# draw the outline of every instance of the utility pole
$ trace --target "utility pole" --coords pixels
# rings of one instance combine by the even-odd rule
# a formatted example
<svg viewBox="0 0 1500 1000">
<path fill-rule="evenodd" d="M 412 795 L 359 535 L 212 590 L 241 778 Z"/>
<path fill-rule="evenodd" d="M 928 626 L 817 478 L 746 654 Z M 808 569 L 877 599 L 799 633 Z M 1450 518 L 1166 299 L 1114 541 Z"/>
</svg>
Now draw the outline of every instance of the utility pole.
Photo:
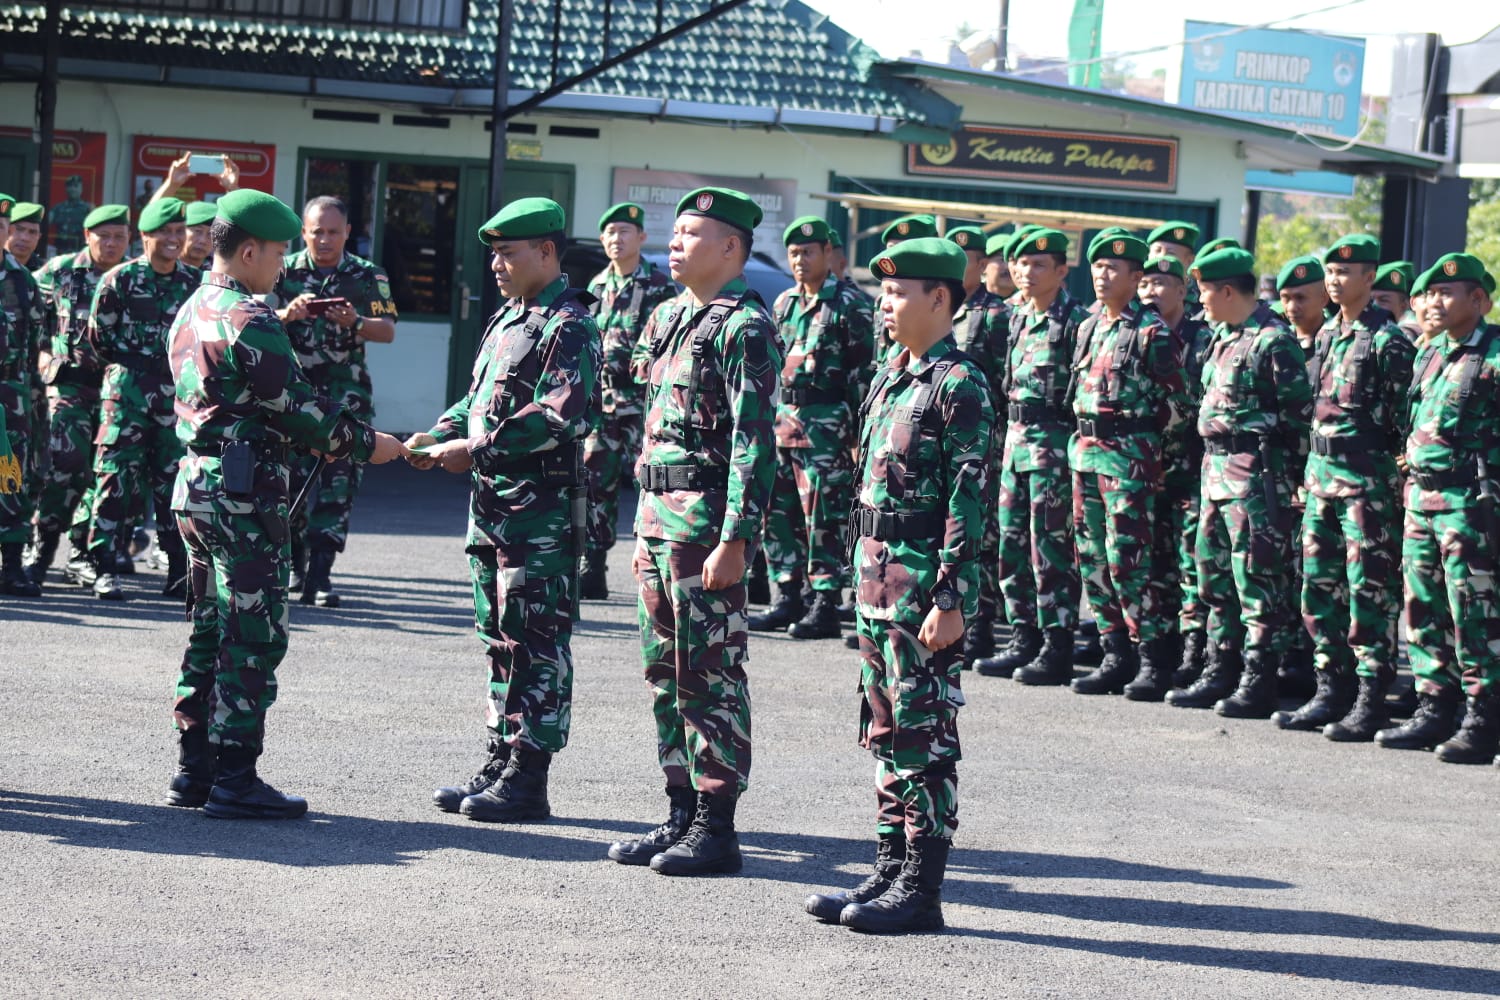
<svg viewBox="0 0 1500 1000">
<path fill-rule="evenodd" d="M 999 23 L 997 37 L 995 72 L 1002 73 L 1006 72 L 1008 61 L 1008 30 L 1010 6 L 1009 0 L 999 0 Z"/>
</svg>

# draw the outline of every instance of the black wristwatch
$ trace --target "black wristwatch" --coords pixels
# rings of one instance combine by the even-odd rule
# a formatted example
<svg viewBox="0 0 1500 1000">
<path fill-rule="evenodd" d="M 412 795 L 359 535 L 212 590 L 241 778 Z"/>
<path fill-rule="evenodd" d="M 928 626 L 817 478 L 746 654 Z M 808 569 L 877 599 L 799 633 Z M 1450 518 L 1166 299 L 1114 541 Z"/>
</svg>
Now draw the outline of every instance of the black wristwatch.
<svg viewBox="0 0 1500 1000">
<path fill-rule="evenodd" d="M 958 594 L 950 587 L 945 587 L 934 591 L 932 595 L 934 606 L 944 612 L 950 611 L 958 607 Z"/>
<path fill-rule="evenodd" d="M 357 336 L 363 328 L 366 319 L 361 315 L 357 315 L 355 320 L 351 328 L 351 333 Z"/>
</svg>

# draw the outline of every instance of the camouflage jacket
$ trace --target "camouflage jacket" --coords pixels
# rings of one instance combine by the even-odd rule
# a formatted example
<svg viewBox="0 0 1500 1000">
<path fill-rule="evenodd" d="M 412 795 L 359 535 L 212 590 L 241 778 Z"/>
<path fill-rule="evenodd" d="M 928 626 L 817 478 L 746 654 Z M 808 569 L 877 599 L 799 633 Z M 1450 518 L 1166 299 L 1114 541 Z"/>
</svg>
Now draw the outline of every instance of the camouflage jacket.
<svg viewBox="0 0 1500 1000">
<path fill-rule="evenodd" d="M 781 372 L 781 395 L 775 418 L 775 440 L 779 447 L 816 449 L 824 454 L 853 445 L 854 419 L 870 385 L 874 336 L 871 303 L 829 276 L 811 301 L 796 286 L 779 295 L 772 310 L 778 328 L 784 359 Z"/>
<path fill-rule="evenodd" d="M 628 276 L 620 276 L 610 267 L 606 267 L 589 283 L 588 290 L 598 301 L 594 308 L 594 316 L 602 340 L 602 366 L 600 370 L 603 414 L 637 415 L 643 411 L 644 386 L 636 380 L 632 364 L 633 353 L 650 318 L 657 307 L 675 297 L 677 290 L 669 275 L 643 258 L 636 270 Z"/>
<path fill-rule="evenodd" d="M 326 397 L 320 396 L 302 372 L 276 313 L 228 275 L 210 271 L 176 316 L 169 335 L 170 367 L 175 386 L 176 433 L 187 449 L 174 487 L 173 510 L 249 515 L 258 509 L 285 517 L 288 492 L 287 449 L 314 449 L 336 458 L 366 461 L 374 446 L 373 431 Z M 257 452 L 252 497 L 230 496 L 223 488 L 221 451 L 226 442 L 254 441 Z"/>
<path fill-rule="evenodd" d="M 300 294 L 309 293 L 318 298 L 344 298 L 350 303 L 358 315 L 397 321 L 398 315 L 386 272 L 374 263 L 347 252 L 331 271 L 320 270 L 313 262 L 310 252 L 305 249 L 286 256 L 283 271 L 269 302 L 276 308 L 283 307 Z M 325 316 L 287 323 L 287 332 L 300 363 L 311 380 L 321 386 L 335 382 L 355 384 L 364 389 L 367 398 L 371 387 L 367 365 L 365 343 L 350 329 L 344 329 Z"/>
<path fill-rule="evenodd" d="M 857 500 L 861 506 L 890 514 L 929 514 L 942 522 L 933 536 L 886 540 L 857 536 L 852 559 L 858 613 L 866 618 L 921 623 L 931 607 L 933 590 L 953 587 L 961 598 L 965 618 L 977 613 L 981 542 L 993 485 L 988 480 L 994 431 L 992 396 L 980 366 L 961 352 L 951 333 L 916 360 L 903 347 L 881 371 L 867 400 L 862 425 Z M 932 379 L 931 371 L 946 359 L 951 365 L 928 398 L 929 413 L 914 426 L 912 404 Z"/>
<path fill-rule="evenodd" d="M 429 432 L 439 441 L 465 440 L 473 463 L 468 545 L 490 546 L 533 542 L 528 523 L 542 508 L 555 509 L 563 502 L 562 489 L 538 486 L 553 462 L 576 472 L 579 445 L 596 421 L 599 403 L 600 337 L 589 309 L 593 297 L 568 286 L 566 276 L 559 276 L 529 305 L 520 299 L 508 299 L 490 321 L 474 364 L 470 386 L 465 396 L 448 409 Z"/>
<path fill-rule="evenodd" d="M 1500 327 L 1481 321 L 1471 335 L 1458 343 L 1442 332 L 1415 359 L 1413 379 L 1407 401 L 1405 450 L 1408 472 L 1405 501 L 1407 509 L 1425 511 L 1459 510 L 1477 504 L 1479 496 L 1477 457 L 1483 457 L 1489 480 L 1500 479 Z M 1416 474 L 1451 473 L 1458 481 L 1449 485 L 1423 489 Z M 1465 360 L 1477 354 L 1478 360 L 1468 400 L 1459 398 L 1465 369 L 1475 362 Z"/>
<path fill-rule="evenodd" d="M 167 367 L 168 333 L 181 306 L 199 285 L 201 273 L 179 262 L 168 274 L 157 274 L 146 257 L 142 256 L 124 262 L 104 274 L 99 281 L 89 315 L 87 337 L 91 349 L 103 364 L 147 372 L 166 374 Z"/>
<path fill-rule="evenodd" d="M 1228 453 L 1206 450 L 1203 460 L 1202 496 L 1207 500 L 1243 499 L 1258 489 L 1264 472 L 1257 438 L 1268 438 L 1272 472 L 1278 489 L 1290 491 L 1301 478 L 1301 463 L 1306 451 L 1312 401 L 1305 356 L 1289 326 L 1261 303 L 1243 324 L 1235 327 L 1216 323 L 1202 374 L 1203 395 L 1198 416 L 1198 432 L 1208 442 L 1219 437 L 1235 445 Z"/>
<path fill-rule="evenodd" d="M 0 334 L 0 382 L 29 388 L 41 384 L 36 369 L 39 352 L 45 349 L 48 332 L 44 302 L 34 277 L 7 251 L 0 247 L 0 315 L 5 328 Z"/>
<path fill-rule="evenodd" d="M 1175 432 L 1174 426 L 1190 420 L 1189 403 L 1179 345 L 1156 311 L 1132 299 L 1117 319 L 1109 322 L 1102 311 L 1086 320 L 1080 327 L 1069 389 L 1073 414 L 1088 421 L 1096 417 L 1140 423 L 1137 429 L 1090 435 L 1088 423 L 1081 423 L 1069 442 L 1069 465 L 1074 471 L 1100 474 L 1140 484 L 1161 483 L 1163 440 Z"/>
<path fill-rule="evenodd" d="M 1046 312 L 1037 314 L 1029 301 L 1018 307 L 1011 315 L 1002 400 L 1004 404 L 1030 407 L 1046 413 L 1040 420 L 1010 420 L 1008 413 L 1003 462 L 1019 473 L 1051 468 L 1067 468 L 1067 450 L 1074 423 L 1065 398 L 1078 330 L 1089 313 L 1063 289 Z"/>
<path fill-rule="evenodd" d="M 50 336 L 47 349 L 51 356 L 45 380 L 50 384 L 56 381 L 59 374 L 71 370 L 72 377 L 90 380 L 96 387 L 101 376 L 101 366 L 88 341 L 88 318 L 102 273 L 95 266 L 87 248 L 76 253 L 59 255 L 34 274 L 44 302 L 45 317 Z"/>
<path fill-rule="evenodd" d="M 1369 305 L 1347 330 L 1338 316 L 1328 321 L 1320 333 L 1309 368 L 1314 398 L 1311 440 L 1361 437 L 1344 452 L 1324 455 L 1312 447 L 1307 460 L 1304 484 L 1311 495 L 1326 498 L 1354 497 L 1374 492 L 1391 495 L 1396 487 L 1396 457 L 1404 446 L 1405 397 L 1410 386 L 1415 348 L 1385 310 Z M 1356 357 L 1362 340 L 1370 354 L 1363 359 Z"/>
<path fill-rule="evenodd" d="M 960 308 L 953 318 L 954 334 L 959 348 L 981 368 L 992 394 L 1000 393 L 1004 384 L 1007 360 L 1007 350 L 1012 310 L 1001 297 L 989 292 L 981 285 Z M 991 401 L 997 407 L 1003 403 L 998 397 Z"/>
<path fill-rule="evenodd" d="M 713 546 L 722 541 L 759 539 L 774 479 L 774 421 L 779 399 L 781 362 L 774 321 L 741 276 L 726 285 L 714 300 L 698 308 L 688 292 L 657 310 L 642 337 L 650 356 L 643 448 L 635 469 L 640 482 L 648 465 L 684 465 L 726 470 L 727 490 L 641 491 L 635 526 L 640 537 Z M 690 399 L 694 335 L 722 305 L 731 308 L 714 333 L 704 339 L 696 396 Z"/>
<path fill-rule="evenodd" d="M 1175 483 L 1189 481 L 1195 493 L 1202 473 L 1201 462 L 1203 450 L 1202 440 L 1198 432 L 1197 419 L 1203 392 L 1202 373 L 1213 332 L 1206 322 L 1190 317 L 1185 313 L 1172 332 L 1178 351 L 1178 361 L 1183 371 L 1186 399 L 1185 419 L 1173 424 L 1163 441 L 1163 462 L 1166 479 Z"/>
</svg>

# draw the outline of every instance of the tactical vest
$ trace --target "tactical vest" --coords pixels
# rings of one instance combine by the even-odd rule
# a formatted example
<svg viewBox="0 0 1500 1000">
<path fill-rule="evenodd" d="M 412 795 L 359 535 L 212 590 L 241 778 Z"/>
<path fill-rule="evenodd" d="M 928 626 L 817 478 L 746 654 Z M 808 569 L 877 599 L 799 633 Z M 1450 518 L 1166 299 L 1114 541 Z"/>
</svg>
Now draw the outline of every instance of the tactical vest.
<svg viewBox="0 0 1500 1000">
<path fill-rule="evenodd" d="M 509 341 L 503 354 L 498 360 L 506 372 L 506 378 L 497 396 L 502 403 L 509 399 L 514 379 L 519 373 L 523 364 L 535 350 L 547 325 L 555 314 L 568 304 L 575 301 L 586 309 L 596 301 L 595 297 L 586 291 L 567 286 L 548 309 L 534 308 L 529 311 L 520 336 Z"/>
<path fill-rule="evenodd" d="M 708 344 L 717 334 L 729 316 L 746 301 L 763 302 L 754 290 L 748 289 L 743 295 L 732 303 L 719 302 L 709 306 L 704 317 L 693 332 L 690 341 L 691 363 L 683 404 L 685 425 L 680 429 L 672 429 L 685 450 L 691 452 L 696 450 L 699 431 L 712 429 L 717 425 L 710 423 L 700 423 L 696 413 L 696 400 L 701 384 Z M 653 364 L 661 358 L 682 319 L 691 314 L 691 308 L 680 308 L 673 312 L 669 321 L 658 329 L 649 346 Z"/>
<path fill-rule="evenodd" d="M 935 440 L 942 436 L 943 425 L 935 416 L 929 419 L 929 414 L 938 414 L 938 391 L 949 372 L 964 355 L 960 353 L 946 356 L 936 361 L 918 377 L 917 391 L 911 403 L 897 408 L 892 423 L 907 429 L 903 437 L 907 444 L 891 454 L 903 464 L 902 499 L 915 492 L 917 475 L 913 460 L 913 454 L 922 440 Z M 860 421 L 868 433 L 870 412 L 902 371 L 886 365 L 881 371 L 860 409 Z M 869 441 L 862 442 L 862 450 L 868 450 Z"/>
<path fill-rule="evenodd" d="M 789 405 L 834 404 L 842 402 L 847 383 L 847 376 L 842 368 L 824 368 L 819 375 L 820 385 L 800 389 L 792 386 L 791 379 L 784 367 L 781 375 L 782 395 L 781 402 Z M 833 308 L 832 303 L 820 301 L 809 327 L 809 340 L 815 339 L 826 327 Z M 789 322 L 799 294 L 788 294 L 780 311 L 775 317 L 778 333 Z M 780 346 L 784 356 L 784 365 L 792 360 L 789 345 L 783 341 Z"/>
<path fill-rule="evenodd" d="M 1488 325 L 1479 342 L 1473 349 L 1468 349 L 1460 362 L 1461 368 L 1458 380 L 1456 425 L 1464 429 L 1463 417 L 1473 393 L 1484 358 L 1497 335 L 1500 335 L 1500 326 Z M 1407 393 L 1408 412 L 1412 404 L 1421 398 L 1424 383 L 1436 368 L 1440 368 L 1446 359 L 1442 351 L 1435 346 L 1429 347 L 1425 362 L 1418 370 L 1414 368 L 1414 377 Z"/>
<path fill-rule="evenodd" d="M 1375 359 L 1374 344 L 1374 331 L 1363 325 L 1354 331 L 1354 343 L 1350 353 L 1354 371 L 1351 407 L 1360 433 L 1377 431 L 1372 415 L 1378 401 L 1371 372 Z M 1309 379 L 1315 399 L 1321 392 L 1321 381 L 1323 370 L 1331 355 L 1332 347 L 1338 335 L 1335 331 L 1324 330 L 1320 332 L 1308 370 Z"/>
<path fill-rule="evenodd" d="M 1120 338 L 1116 345 L 1110 367 L 1115 377 L 1112 382 L 1116 389 L 1120 386 L 1122 373 L 1128 371 L 1134 374 L 1140 373 L 1143 358 L 1141 329 L 1138 324 L 1145 311 L 1137 309 L 1134 316 L 1123 314 L 1120 321 L 1131 327 L 1132 335 Z M 1101 313 L 1095 313 L 1087 318 L 1079 327 L 1066 398 L 1071 400 L 1077 387 L 1083 365 L 1088 362 L 1092 346 L 1092 339 L 1102 317 Z M 1117 407 L 1120 401 L 1116 398 L 1106 398 L 1099 399 L 1100 406 Z"/>
<path fill-rule="evenodd" d="M 1025 331 L 1029 316 L 1018 309 L 1011 314 L 1009 325 L 1009 336 L 1007 340 L 1005 390 L 1004 395 L 1008 398 L 1014 387 L 1015 367 L 1011 361 Z M 1044 388 L 1047 405 L 1060 412 L 1065 408 L 1069 382 L 1056 378 L 1057 365 L 1052 365 L 1046 377 Z M 1066 323 L 1057 319 L 1052 313 L 1062 301 L 1062 292 L 1046 314 L 1049 347 L 1055 351 L 1065 338 Z"/>
</svg>

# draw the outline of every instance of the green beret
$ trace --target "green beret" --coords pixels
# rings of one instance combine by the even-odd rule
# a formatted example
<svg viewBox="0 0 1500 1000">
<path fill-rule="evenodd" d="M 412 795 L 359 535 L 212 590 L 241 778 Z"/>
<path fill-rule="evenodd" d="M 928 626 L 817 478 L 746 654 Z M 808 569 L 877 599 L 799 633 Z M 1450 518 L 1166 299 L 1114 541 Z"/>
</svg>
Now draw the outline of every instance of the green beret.
<svg viewBox="0 0 1500 1000">
<path fill-rule="evenodd" d="M 914 279 L 932 279 L 961 282 L 968 265 L 968 257 L 959 245 L 945 238 L 931 237 L 920 237 L 906 240 L 877 255 L 870 263 L 871 274 L 879 278 Z"/>
<path fill-rule="evenodd" d="M 1291 288 L 1323 282 L 1325 275 L 1322 265 L 1315 256 L 1307 255 L 1291 259 L 1280 271 L 1276 279 L 1275 289 L 1279 292 L 1286 288 Z"/>
<path fill-rule="evenodd" d="M 13 206 L 15 204 L 15 200 L 11 195 L 0 193 L 0 218 L 8 219 Z"/>
<path fill-rule="evenodd" d="M 129 206 L 122 204 L 105 204 L 96 208 L 85 217 L 83 224 L 85 230 L 92 229 L 99 226 L 115 224 L 129 225 Z"/>
<path fill-rule="evenodd" d="M 1186 246 L 1190 250 L 1196 248 L 1200 237 L 1200 229 L 1192 223 L 1180 220 L 1174 220 L 1157 227 L 1151 231 L 1147 239 L 1147 243 L 1166 242 Z"/>
<path fill-rule="evenodd" d="M 841 235 L 835 230 L 830 227 L 828 235 L 828 241 L 833 248 L 842 248 L 844 245 Z"/>
<path fill-rule="evenodd" d="M 934 237 L 938 236 L 935 218 L 931 215 L 923 214 L 905 216 L 894 221 L 882 232 L 881 239 L 884 244 L 894 240 Z"/>
<path fill-rule="evenodd" d="M 12 224 L 31 221 L 40 222 L 44 213 L 44 207 L 38 203 L 26 202 L 16 202 L 10 211 L 10 220 Z"/>
<path fill-rule="evenodd" d="M 211 224 L 217 216 L 217 207 L 215 203 L 200 201 L 194 201 L 187 204 L 185 214 L 186 224 L 190 227 L 206 224 Z"/>
<path fill-rule="evenodd" d="M 985 247 L 985 256 L 1005 256 L 1014 234 L 1006 233 L 998 233 L 988 237 Z"/>
<path fill-rule="evenodd" d="M 1090 241 L 1087 248 L 1087 252 L 1091 254 L 1095 245 L 1100 242 L 1118 236 L 1134 235 L 1129 230 L 1119 226 L 1111 226 L 1099 231 Z"/>
<path fill-rule="evenodd" d="M 1007 260 L 1014 259 L 1017 248 L 1024 237 L 1045 227 L 1034 224 L 1028 224 L 1019 228 L 1011 237 L 1006 249 Z"/>
<path fill-rule="evenodd" d="M 479 241 L 486 245 L 498 240 L 533 239 L 553 235 L 566 229 L 564 212 L 560 205 L 551 199 L 539 197 L 519 199 L 508 204 L 478 228 Z"/>
<path fill-rule="evenodd" d="M 709 217 L 733 226 L 750 235 L 765 217 L 762 209 L 745 193 L 731 189 L 716 187 L 704 187 L 688 193 L 677 205 L 677 215 L 689 214 Z"/>
<path fill-rule="evenodd" d="M 1012 258 L 1039 253 L 1068 255 L 1069 237 L 1060 231 L 1043 227 L 1039 227 L 1019 237 L 1012 245 L 1010 253 Z"/>
<path fill-rule="evenodd" d="M 1408 261 L 1395 261 L 1380 266 L 1377 270 L 1373 290 L 1394 292 L 1408 296 L 1415 277 L 1415 268 L 1413 263 Z"/>
<path fill-rule="evenodd" d="M 1323 256 L 1323 263 L 1350 263 L 1355 262 L 1378 263 L 1380 255 L 1380 244 L 1376 238 L 1367 234 L 1351 234 L 1340 239 L 1330 246 Z"/>
<path fill-rule="evenodd" d="M 1254 277 L 1255 271 L 1253 255 L 1239 247 L 1226 247 L 1196 258 L 1193 265 L 1193 276 L 1201 281 L 1220 281 L 1242 275 Z"/>
<path fill-rule="evenodd" d="M 1183 263 L 1176 257 L 1169 255 L 1159 255 L 1148 258 L 1143 267 L 1147 274 L 1160 273 L 1167 273 L 1185 281 L 1186 273 Z"/>
<path fill-rule="evenodd" d="M 174 197 L 168 197 L 151 202 L 143 208 L 139 217 L 138 227 L 141 233 L 152 233 L 171 223 L 183 221 L 185 217 L 185 203 Z"/>
<path fill-rule="evenodd" d="M 815 243 L 829 243 L 830 232 L 827 221 L 817 216 L 807 215 L 793 220 L 784 231 L 783 238 L 784 245 Z"/>
<path fill-rule="evenodd" d="M 969 225 L 950 227 L 943 237 L 965 250 L 976 252 L 982 255 L 986 254 L 986 238 L 981 228 Z"/>
<path fill-rule="evenodd" d="M 1431 285 L 1457 281 L 1468 281 L 1483 285 L 1487 273 L 1479 259 L 1467 253 L 1448 253 L 1439 258 L 1418 280 L 1423 291 L 1427 290 Z"/>
<path fill-rule="evenodd" d="M 274 196 L 257 190 L 243 188 L 227 193 L 216 202 L 216 219 L 241 228 L 257 239 L 278 242 L 287 242 L 295 239 L 301 230 L 301 220 L 293 210 Z"/>
<path fill-rule="evenodd" d="M 1137 237 L 1127 233 L 1123 235 L 1113 234 L 1103 239 L 1096 238 L 1089 246 L 1088 259 L 1091 264 L 1100 259 L 1121 259 L 1143 264 L 1149 255 L 1147 244 Z"/>
<path fill-rule="evenodd" d="M 644 230 L 645 213 L 641 206 L 632 202 L 623 202 L 612 206 L 601 215 L 598 228 L 602 232 L 610 223 L 621 222 L 632 224 Z"/>
<path fill-rule="evenodd" d="M 1228 237 L 1221 237 L 1210 241 L 1196 252 L 1195 261 L 1212 253 L 1225 248 L 1241 248 L 1241 244 L 1235 239 Z"/>
<path fill-rule="evenodd" d="M 1487 294 L 1493 296 L 1496 288 L 1496 280 L 1492 274 L 1486 269 L 1481 278 L 1481 284 Z"/>
</svg>

